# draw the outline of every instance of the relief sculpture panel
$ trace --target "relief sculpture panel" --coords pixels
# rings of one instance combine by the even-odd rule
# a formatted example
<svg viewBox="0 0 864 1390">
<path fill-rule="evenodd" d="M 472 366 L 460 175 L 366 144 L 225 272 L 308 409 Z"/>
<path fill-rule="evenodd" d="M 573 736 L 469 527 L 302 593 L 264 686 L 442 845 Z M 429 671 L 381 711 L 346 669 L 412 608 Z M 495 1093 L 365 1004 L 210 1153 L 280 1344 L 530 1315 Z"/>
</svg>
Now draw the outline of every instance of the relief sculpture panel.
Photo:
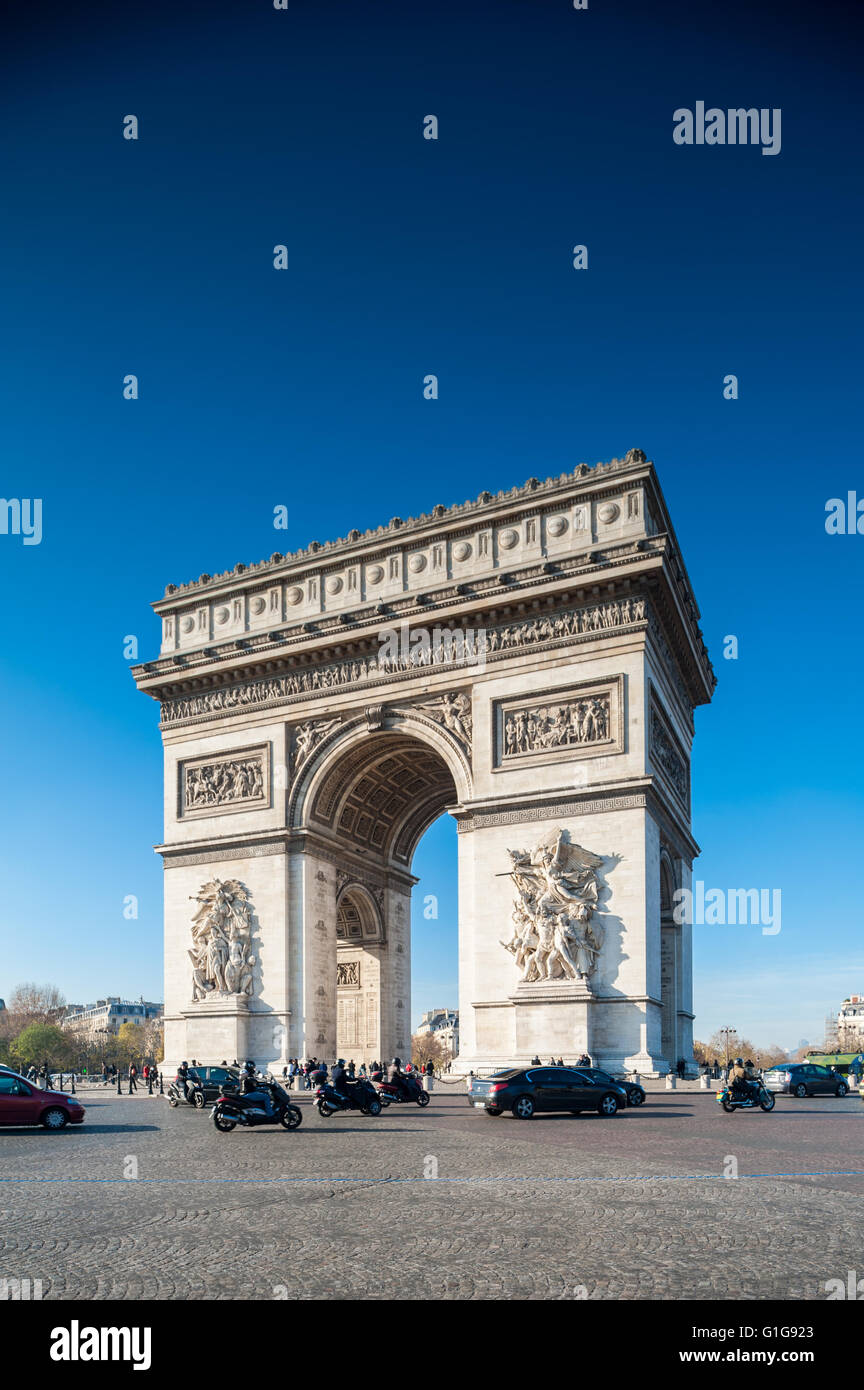
<svg viewBox="0 0 864 1390">
<path fill-rule="evenodd" d="M 624 751 L 622 695 L 623 676 L 596 683 L 589 683 L 495 702 L 495 767 L 499 769 L 524 762 L 541 762 L 560 761 L 561 757 L 583 757 Z"/>
<path fill-rule="evenodd" d="M 232 811 L 267 808 L 270 804 L 269 745 L 256 748 L 239 750 L 216 757 L 207 757 L 183 762 L 179 765 L 178 814 L 183 818 L 221 814 Z"/>
</svg>

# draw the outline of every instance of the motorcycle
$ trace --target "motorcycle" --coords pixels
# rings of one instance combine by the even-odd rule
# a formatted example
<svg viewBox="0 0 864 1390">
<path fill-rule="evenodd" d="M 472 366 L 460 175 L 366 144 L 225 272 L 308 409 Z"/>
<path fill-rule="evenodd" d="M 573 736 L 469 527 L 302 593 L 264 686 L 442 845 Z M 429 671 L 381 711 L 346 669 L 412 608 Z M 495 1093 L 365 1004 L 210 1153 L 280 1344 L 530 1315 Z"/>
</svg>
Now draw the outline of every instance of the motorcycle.
<svg viewBox="0 0 864 1390">
<path fill-rule="evenodd" d="M 717 1093 L 716 1099 L 726 1113 L 732 1113 L 739 1109 L 752 1109 L 759 1108 L 765 1112 L 770 1112 L 775 1107 L 775 1095 L 767 1089 L 763 1081 L 760 1079 L 749 1083 L 746 1093 L 727 1086 Z"/>
<path fill-rule="evenodd" d="M 254 1127 L 266 1124 L 278 1124 L 288 1131 L 298 1128 L 302 1121 L 302 1113 L 299 1107 L 292 1103 L 288 1094 L 276 1081 L 257 1078 L 257 1090 L 269 1092 L 271 1103 L 271 1113 L 267 1113 L 260 1099 L 253 1094 L 245 1095 L 234 1092 L 226 1093 L 225 1088 L 220 1086 L 221 1093 L 213 1108 L 213 1123 L 220 1133 L 232 1132 L 236 1126 Z"/>
<path fill-rule="evenodd" d="M 416 1103 L 422 1108 L 428 1105 L 430 1100 L 429 1094 L 413 1076 L 403 1075 L 400 1084 L 382 1080 L 375 1082 L 375 1088 L 383 1105 L 388 1106 L 394 1103 Z"/>
<path fill-rule="evenodd" d="M 176 1077 L 169 1085 L 166 1093 L 170 1107 L 175 1108 L 182 1102 L 190 1105 L 197 1109 L 202 1109 L 205 1104 L 205 1095 L 199 1078 L 191 1075 L 187 1079 L 185 1095 L 182 1081 Z"/>
<path fill-rule="evenodd" d="M 362 1077 L 347 1083 L 344 1095 L 336 1092 L 328 1083 L 317 1088 L 315 1102 L 319 1114 L 326 1118 L 339 1111 L 358 1110 L 365 1115 L 377 1116 L 381 1112 L 382 1102 L 376 1090 L 366 1079 Z"/>
</svg>

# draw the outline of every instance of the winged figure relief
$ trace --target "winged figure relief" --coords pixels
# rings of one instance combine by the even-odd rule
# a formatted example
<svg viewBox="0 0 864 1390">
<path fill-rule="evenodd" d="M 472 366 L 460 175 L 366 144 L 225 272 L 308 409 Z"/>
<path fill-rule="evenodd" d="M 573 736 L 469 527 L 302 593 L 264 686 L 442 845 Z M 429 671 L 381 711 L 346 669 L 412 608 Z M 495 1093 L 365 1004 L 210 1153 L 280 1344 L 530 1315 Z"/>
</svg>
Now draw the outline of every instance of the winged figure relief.
<svg viewBox="0 0 864 1390">
<path fill-rule="evenodd" d="M 602 944 L 602 928 L 592 920 L 599 896 L 597 872 L 603 861 L 601 857 L 571 842 L 565 831 L 559 829 L 531 851 L 509 850 L 511 869 L 509 875 L 513 880 L 516 892 L 512 917 L 513 931 L 510 940 L 501 942 L 513 954 L 523 982 L 560 979 L 585 979 L 593 973 Z"/>
</svg>

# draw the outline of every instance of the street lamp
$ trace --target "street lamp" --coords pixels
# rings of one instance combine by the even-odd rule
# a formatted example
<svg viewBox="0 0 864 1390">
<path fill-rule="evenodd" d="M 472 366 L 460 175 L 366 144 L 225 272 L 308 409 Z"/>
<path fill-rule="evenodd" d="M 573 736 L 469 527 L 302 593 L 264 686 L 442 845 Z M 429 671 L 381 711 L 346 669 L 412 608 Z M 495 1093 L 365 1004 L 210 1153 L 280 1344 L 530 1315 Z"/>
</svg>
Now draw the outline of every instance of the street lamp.
<svg viewBox="0 0 864 1390">
<path fill-rule="evenodd" d="M 725 1061 L 727 1071 L 729 1066 L 730 1036 L 737 1036 L 737 1030 L 730 1027 L 726 1027 L 719 1030 L 720 1035 L 725 1037 Z"/>
</svg>

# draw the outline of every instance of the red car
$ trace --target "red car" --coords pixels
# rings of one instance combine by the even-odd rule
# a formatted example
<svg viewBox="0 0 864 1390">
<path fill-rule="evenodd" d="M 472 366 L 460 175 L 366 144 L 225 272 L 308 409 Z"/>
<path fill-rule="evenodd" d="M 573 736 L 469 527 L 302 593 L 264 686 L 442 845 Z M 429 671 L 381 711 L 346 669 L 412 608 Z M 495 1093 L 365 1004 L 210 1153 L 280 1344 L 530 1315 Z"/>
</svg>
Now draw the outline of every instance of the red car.
<svg viewBox="0 0 864 1390">
<path fill-rule="evenodd" d="M 60 1092 L 40 1089 L 19 1075 L 9 1072 L 0 1072 L 0 1126 L 27 1126 L 41 1124 L 48 1130 L 59 1130 L 68 1123 L 79 1124 L 84 1120 L 85 1110 L 76 1098 Z"/>
</svg>

